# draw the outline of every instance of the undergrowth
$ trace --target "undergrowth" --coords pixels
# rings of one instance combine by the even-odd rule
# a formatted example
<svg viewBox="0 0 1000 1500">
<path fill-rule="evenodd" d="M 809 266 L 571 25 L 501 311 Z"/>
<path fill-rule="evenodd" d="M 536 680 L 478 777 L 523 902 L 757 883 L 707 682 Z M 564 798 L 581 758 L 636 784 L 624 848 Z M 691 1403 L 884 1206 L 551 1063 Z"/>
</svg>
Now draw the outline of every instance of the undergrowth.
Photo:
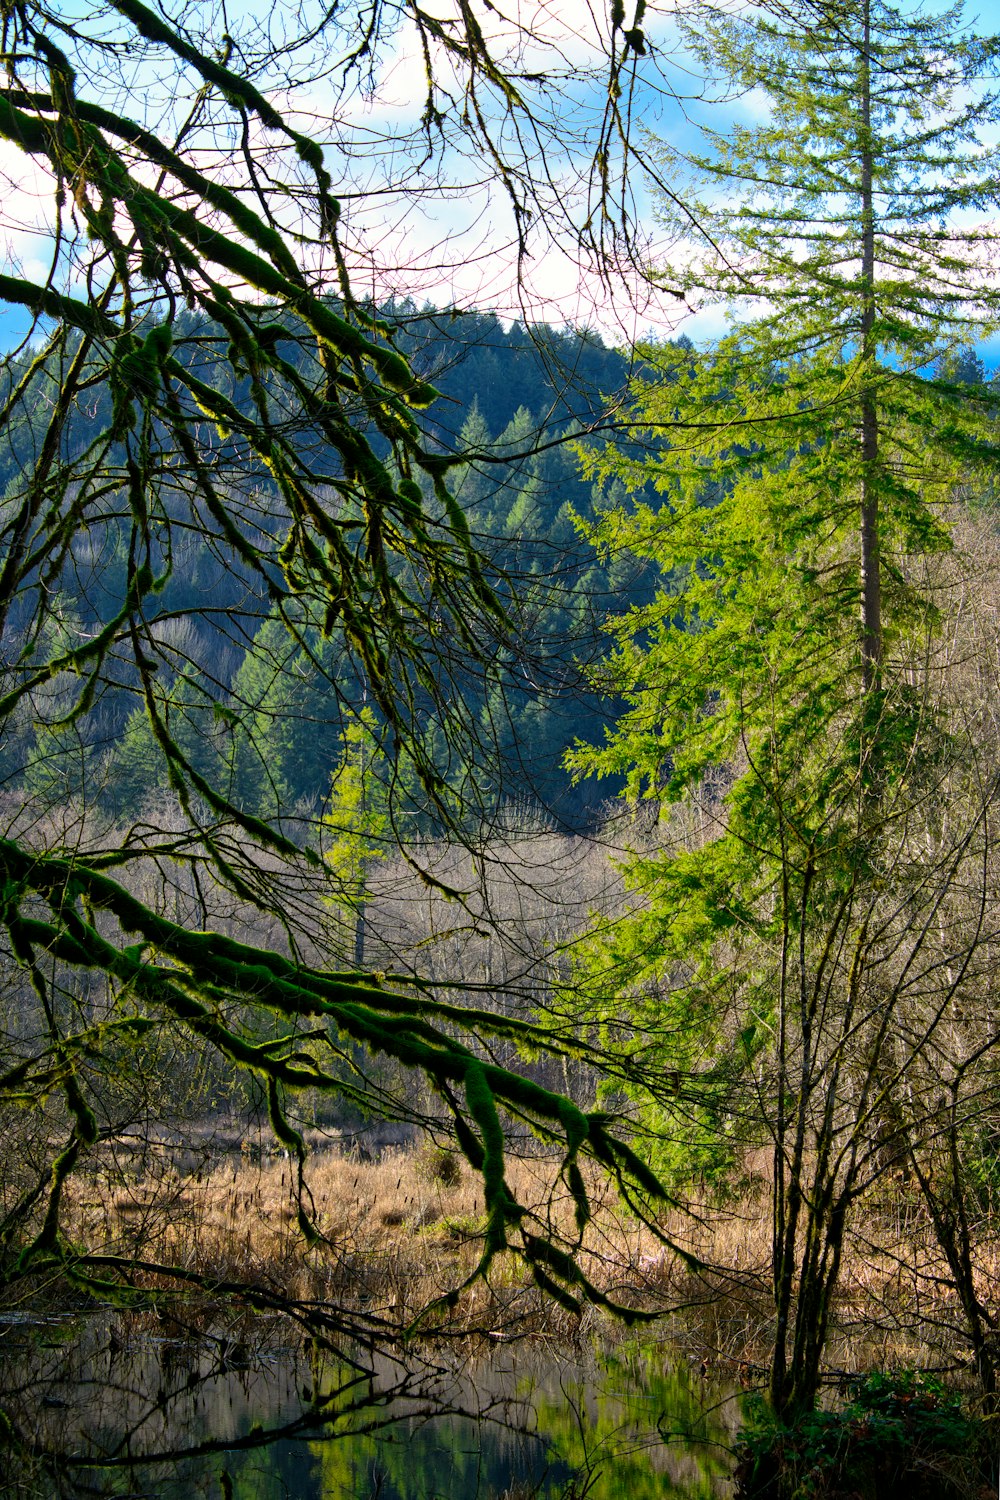
<svg viewBox="0 0 1000 1500">
<path fill-rule="evenodd" d="M 967 1411 L 959 1394 L 945 1389 L 935 1377 L 921 1372 L 874 1373 L 851 1386 L 849 1402 L 838 1410 L 813 1410 L 788 1427 L 778 1423 L 760 1397 L 748 1397 L 737 1472 L 738 1500 L 872 1500 L 905 1495 L 907 1500 L 968 1500 L 996 1493 L 987 1441 L 988 1423 Z"/>
</svg>

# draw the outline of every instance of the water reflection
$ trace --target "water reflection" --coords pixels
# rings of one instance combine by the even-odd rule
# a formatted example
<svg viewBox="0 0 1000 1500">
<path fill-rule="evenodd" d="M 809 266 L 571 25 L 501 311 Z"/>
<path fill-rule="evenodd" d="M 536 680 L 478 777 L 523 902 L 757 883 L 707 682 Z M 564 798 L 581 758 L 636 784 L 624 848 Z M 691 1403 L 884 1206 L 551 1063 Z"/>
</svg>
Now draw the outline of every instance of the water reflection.
<svg viewBox="0 0 1000 1500">
<path fill-rule="evenodd" d="M 487 1500 L 504 1495 L 642 1500 L 674 1494 L 702 1500 L 729 1494 L 732 1407 L 714 1400 L 702 1381 L 652 1346 L 567 1352 L 520 1345 L 473 1357 L 347 1359 L 292 1342 L 287 1325 L 262 1319 L 195 1330 L 117 1314 L 40 1321 L 8 1316 L 0 1324 L 0 1402 L 9 1419 L 10 1452 L 16 1456 L 18 1494 L 76 1500 L 88 1497 L 261 1500 Z"/>
</svg>

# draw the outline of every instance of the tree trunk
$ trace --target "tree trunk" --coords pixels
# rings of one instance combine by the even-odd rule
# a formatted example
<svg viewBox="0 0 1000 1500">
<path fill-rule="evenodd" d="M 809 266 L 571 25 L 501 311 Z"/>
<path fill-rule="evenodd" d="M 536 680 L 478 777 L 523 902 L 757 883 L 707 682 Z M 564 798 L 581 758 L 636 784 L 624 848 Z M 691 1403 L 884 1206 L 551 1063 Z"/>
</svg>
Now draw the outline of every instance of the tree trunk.
<svg viewBox="0 0 1000 1500">
<path fill-rule="evenodd" d="M 877 468 L 879 453 L 879 425 L 877 407 L 868 382 L 870 367 L 876 357 L 875 248 L 875 223 L 873 185 L 874 167 L 871 125 L 870 32 L 870 0 L 865 0 L 860 74 L 861 236 L 861 349 L 863 392 L 861 400 L 861 457 L 862 461 L 860 542 L 862 653 L 862 685 L 865 694 L 880 687 L 882 658 L 881 581 Z"/>
</svg>

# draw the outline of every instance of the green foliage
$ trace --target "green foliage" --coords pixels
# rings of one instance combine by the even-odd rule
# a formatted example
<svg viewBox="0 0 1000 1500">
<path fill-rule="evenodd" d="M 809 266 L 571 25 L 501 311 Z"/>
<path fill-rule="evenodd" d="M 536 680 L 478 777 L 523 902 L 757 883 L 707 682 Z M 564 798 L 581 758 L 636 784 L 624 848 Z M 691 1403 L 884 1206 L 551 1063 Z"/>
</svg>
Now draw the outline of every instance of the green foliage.
<svg viewBox="0 0 1000 1500">
<path fill-rule="evenodd" d="M 611 504 L 585 532 L 604 557 L 626 550 L 661 570 L 660 591 L 610 625 L 615 647 L 596 677 L 625 707 L 602 745 L 579 744 L 569 758 L 577 775 L 624 776 L 630 799 L 651 813 L 623 864 L 631 910 L 581 947 L 577 974 L 588 1000 L 573 1003 L 619 1035 L 623 995 L 635 1030 L 630 1046 L 663 1080 L 650 1128 L 666 1137 L 661 1161 L 671 1173 L 723 1172 L 744 1145 L 774 1150 L 774 1288 L 781 1335 L 772 1369 L 772 1396 L 780 1412 L 812 1405 L 847 1215 L 856 1200 L 867 1123 L 853 1101 L 880 1097 L 877 1057 L 892 1029 L 892 1001 L 880 992 L 881 893 L 920 900 L 921 856 L 899 834 L 960 752 L 926 671 L 939 614 L 916 580 L 950 546 L 949 513 L 958 485 L 995 462 L 995 390 L 953 376 L 979 373 L 957 351 L 997 324 L 996 227 L 966 219 L 998 202 L 997 152 L 982 137 L 1000 118 L 999 42 L 963 33 L 957 8 L 942 16 L 906 15 L 877 0 L 854 0 L 828 11 L 803 3 L 736 16 L 709 3 L 684 9 L 677 23 L 689 49 L 727 94 L 756 91 L 770 110 L 764 124 L 705 131 L 704 152 L 660 151 L 665 176 L 694 176 L 686 207 L 705 234 L 680 276 L 688 296 L 728 305 L 731 332 L 705 353 L 650 347 L 632 393 L 635 443 L 581 448 L 586 473 L 607 488 Z M 680 229 L 678 206 L 666 201 L 663 218 Z"/>
<path fill-rule="evenodd" d="M 776 1422 L 762 1402 L 748 1401 L 748 1420 L 742 1431 L 737 1494 L 745 1500 L 821 1500 L 849 1494 L 864 1497 L 904 1492 L 915 1500 L 937 1500 L 969 1494 L 976 1475 L 987 1482 L 992 1466 L 986 1425 L 967 1413 L 958 1394 L 947 1391 L 936 1377 L 916 1371 L 873 1374 L 856 1385 L 847 1404 L 839 1409 L 809 1411 L 791 1429 Z"/>
<path fill-rule="evenodd" d="M 1000 1152 L 995 1119 L 988 1116 L 976 1119 L 962 1131 L 956 1158 L 960 1165 L 960 1182 L 955 1184 L 956 1192 L 963 1192 L 980 1213 L 993 1217 L 1000 1200 Z"/>
<path fill-rule="evenodd" d="M 363 900 L 368 869 L 373 861 L 385 858 L 391 831 L 387 791 L 379 780 L 384 768 L 379 765 L 380 751 L 375 715 L 366 705 L 346 727 L 341 740 L 342 753 L 333 771 L 329 807 L 323 818 L 323 825 L 327 832 L 324 856 L 348 904 L 353 907 Z"/>
</svg>

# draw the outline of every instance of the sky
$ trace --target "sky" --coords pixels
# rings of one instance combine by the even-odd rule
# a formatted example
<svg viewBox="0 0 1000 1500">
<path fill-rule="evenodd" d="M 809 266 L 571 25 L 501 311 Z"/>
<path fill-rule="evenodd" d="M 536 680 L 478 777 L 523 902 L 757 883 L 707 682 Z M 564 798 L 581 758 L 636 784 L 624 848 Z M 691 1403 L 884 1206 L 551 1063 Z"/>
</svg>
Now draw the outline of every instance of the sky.
<svg viewBox="0 0 1000 1500">
<path fill-rule="evenodd" d="M 496 93 L 480 83 L 480 97 L 502 153 L 522 176 L 543 166 L 551 173 L 535 209 L 518 278 L 514 218 L 492 163 L 448 128 L 434 137 L 435 159 L 421 164 L 412 139 L 426 104 L 425 67 L 415 36 L 402 30 L 374 56 L 371 78 L 342 87 L 337 65 L 351 39 L 329 31 L 325 67 L 292 88 L 274 86 L 269 93 L 305 133 L 321 141 L 342 202 L 347 253 L 355 285 L 380 299 L 393 294 L 441 305 L 475 305 L 511 317 L 598 328 L 608 340 L 621 343 L 650 330 L 671 331 L 680 310 L 675 299 L 655 294 L 625 265 L 603 282 L 592 261 L 581 263 L 571 231 L 587 214 L 585 181 L 604 104 L 603 66 L 609 23 L 584 0 L 512 0 L 528 43 L 501 22 L 501 7 L 478 6 L 484 26 L 493 25 L 495 45 L 513 55 L 519 72 L 544 74 L 547 81 L 521 83 L 541 127 L 533 138 L 502 122 Z M 53 185 L 38 163 L 5 140 L 0 143 L 0 227 L 7 270 L 43 282 L 50 272 Z M 156 112 L 169 117 L 168 81 L 155 70 L 89 78 L 78 56 L 78 87 L 168 133 Z M 243 43 L 251 67 L 255 48 L 289 42 L 295 7 L 269 7 L 263 24 L 245 0 L 237 10 L 200 6 L 206 18 L 215 12 L 215 38 L 225 23 Z M 629 173 L 626 191 L 644 260 L 655 262 L 658 254 L 649 194 L 641 171 Z M 659 129 L 669 104 L 676 129 L 684 124 L 679 108 L 654 87 L 639 87 L 636 94 L 639 129 Z M 29 330 L 31 317 L 17 307 L 0 309 L 0 344 L 9 347 Z M 460 100 L 459 86 L 440 47 L 434 60 L 444 89 Z M 669 18 L 646 24 L 656 45 L 671 46 Z M 288 51 L 281 66 L 306 72 L 304 52 Z M 205 160 L 216 148 L 209 137 L 188 140 Z M 427 8 L 443 18 L 454 9 L 451 0 L 434 0 Z"/>
<path fill-rule="evenodd" d="M 701 343 L 726 326 L 722 308 L 691 310 L 669 295 L 654 295 L 626 264 L 603 281 L 593 262 L 581 261 L 571 234 L 587 214 L 585 171 L 596 140 L 604 99 L 600 69 L 608 39 L 607 16 L 583 0 L 511 0 L 529 40 L 516 43 L 520 73 L 544 75 L 548 82 L 522 82 L 542 128 L 534 139 L 502 123 L 496 94 L 481 82 L 479 98 L 504 156 L 521 172 L 540 171 L 544 144 L 551 173 L 527 233 L 527 255 L 517 277 L 513 216 L 492 163 L 464 145 L 457 130 L 435 135 L 436 157 L 422 162 L 412 138 L 426 103 L 425 67 L 415 36 L 401 31 L 370 57 L 370 80 L 352 76 L 345 90 L 336 64 L 345 57 L 351 34 L 331 35 L 323 66 L 308 73 L 306 52 L 289 48 L 298 6 L 267 7 L 265 20 L 244 0 L 238 9 L 202 4 L 199 12 L 214 23 L 214 44 L 227 24 L 251 65 L 265 46 L 284 45 L 283 70 L 304 72 L 299 85 L 271 90 L 304 133 L 324 142 L 327 163 L 343 200 L 345 247 L 355 286 L 380 299 L 392 294 L 429 302 L 493 308 L 502 315 L 596 328 L 610 343 L 683 332 Z M 682 148 L 696 140 L 698 121 L 758 123 L 762 101 L 753 97 L 711 107 L 698 97 L 703 85 L 678 53 L 672 3 L 657 13 L 651 6 L 644 23 L 653 56 L 640 59 L 632 122 L 638 140 L 646 130 Z M 12 143 L 0 141 L 0 227 L 8 270 L 44 280 L 51 254 L 52 184 Z M 139 63 L 130 75 L 90 79 L 118 102 L 128 90 L 127 113 L 145 112 L 144 123 L 159 124 L 184 105 L 171 78 Z M 666 266 L 685 248 L 669 245 L 655 222 L 653 195 L 642 171 L 629 172 L 626 191 L 645 263 Z M 0 346 L 11 347 L 30 327 L 30 316 L 15 307 L 0 309 Z M 501 48 L 514 45 L 513 28 L 503 26 L 503 3 L 477 11 Z M 189 140 L 203 162 L 217 153 L 217 169 L 225 178 L 227 162 L 208 136 Z M 444 89 L 459 90 L 440 47 L 434 60 Z M 452 0 L 433 0 L 426 8 L 443 19 L 453 11 Z M 326 275 L 329 259 L 312 251 L 315 273 Z M 989 349 L 994 364 L 1000 354 L 1000 336 Z M 662 65 L 668 86 L 653 76 Z M 80 68 L 81 93 L 88 81 Z"/>
</svg>

